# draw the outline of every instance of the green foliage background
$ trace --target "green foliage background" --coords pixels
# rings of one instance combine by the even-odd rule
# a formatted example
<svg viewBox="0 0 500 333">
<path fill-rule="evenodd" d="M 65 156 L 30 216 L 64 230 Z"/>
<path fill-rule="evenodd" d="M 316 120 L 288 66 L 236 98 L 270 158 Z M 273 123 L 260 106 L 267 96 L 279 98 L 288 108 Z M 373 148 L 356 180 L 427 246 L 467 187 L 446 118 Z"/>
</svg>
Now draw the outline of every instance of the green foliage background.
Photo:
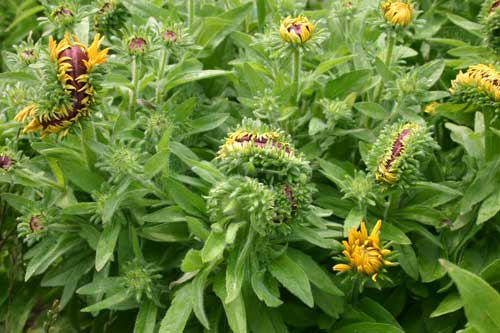
<svg viewBox="0 0 500 333">
<path fill-rule="evenodd" d="M 378 0 L 325 1 L 285 0 L 187 0 L 124 0 L 111 2 L 118 10 L 103 19 L 103 1 L 5 1 L 0 2 L 0 151 L 13 159 L 12 167 L 0 171 L 0 331 L 5 332 L 285 332 L 500 332 L 500 243 L 500 150 L 498 110 L 457 103 L 449 97 L 450 80 L 471 64 L 498 64 L 498 54 L 486 45 L 480 13 L 484 1 L 414 1 L 415 10 L 410 27 L 394 29 L 385 24 Z M 49 34 L 58 40 L 69 30 L 87 44 L 99 29 L 105 36 L 103 44 L 110 49 L 104 73 L 96 78 L 98 100 L 89 119 L 75 125 L 64 139 L 21 133 L 22 125 L 12 119 L 29 101 L 52 96 L 44 85 L 43 61 L 25 64 L 18 54 L 27 48 L 46 53 Z M 262 181 L 253 170 L 259 158 L 271 169 L 280 163 L 259 156 L 240 167 L 236 175 L 216 159 L 218 148 L 244 118 L 258 119 L 289 134 L 297 153 L 310 162 L 312 177 L 307 183 L 316 188 L 311 206 L 282 233 L 259 235 L 253 231 L 270 194 L 241 175 Z M 384 128 L 398 122 L 416 122 L 430 129 L 436 147 L 416 146 L 416 154 L 428 155 L 408 176 L 408 184 L 387 189 L 375 182 L 367 164 L 372 146 Z M 342 255 L 341 240 L 364 219 L 372 228 L 378 218 L 384 220 L 380 237 L 392 249 L 397 267 L 390 267 L 377 283 L 350 275 L 337 275 L 331 268 Z M 278 31 L 281 18 L 301 13 L 317 24 L 317 30 L 301 54 L 300 72 L 293 72 L 294 51 L 280 41 Z M 148 45 L 143 55 L 130 55 L 127 45 L 132 37 L 142 37 Z M 61 6 L 72 9 L 70 21 L 60 22 L 50 15 Z M 32 233 L 29 224 L 34 215 L 44 220 L 41 233 Z M 265 180 L 275 186 L 277 177 L 294 178 L 279 169 Z M 386 61 L 389 32 L 396 38 L 392 56 Z M 173 30 L 178 38 L 173 43 L 162 40 L 164 30 Z M 425 106 L 435 100 L 441 103 L 433 114 L 424 113 Z"/>
</svg>

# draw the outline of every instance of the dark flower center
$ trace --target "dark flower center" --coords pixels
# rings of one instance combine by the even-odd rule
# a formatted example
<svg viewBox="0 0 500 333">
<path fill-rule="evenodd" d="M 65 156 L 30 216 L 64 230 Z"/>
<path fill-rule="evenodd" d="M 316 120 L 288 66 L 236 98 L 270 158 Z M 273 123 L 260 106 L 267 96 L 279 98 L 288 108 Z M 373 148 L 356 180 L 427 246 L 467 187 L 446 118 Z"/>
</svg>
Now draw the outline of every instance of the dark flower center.
<svg viewBox="0 0 500 333">
<path fill-rule="evenodd" d="M 71 46 L 61 52 L 58 56 L 58 58 L 68 57 L 69 59 L 64 60 L 63 63 L 67 63 L 71 64 L 71 70 L 67 74 L 72 78 L 67 80 L 65 83 L 75 87 L 70 92 L 73 102 L 72 108 L 68 112 L 67 116 L 60 116 L 59 119 L 53 117 L 47 120 L 42 120 L 42 126 L 45 128 L 50 125 L 57 125 L 62 123 L 65 121 L 70 121 L 75 117 L 76 117 L 83 106 L 82 101 L 87 95 L 83 88 L 85 84 L 84 82 L 81 83 L 76 80 L 80 75 L 86 74 L 87 70 L 83 61 L 88 59 L 87 55 L 79 46 Z"/>
<path fill-rule="evenodd" d="M 61 7 L 54 12 L 54 16 L 69 16 L 73 16 L 73 13 L 69 9 L 62 7 Z"/>
<path fill-rule="evenodd" d="M 287 28 L 288 32 L 294 32 L 296 35 L 301 36 L 302 30 L 302 25 L 300 24 L 294 24 L 290 26 L 289 25 L 288 30 Z"/>
<path fill-rule="evenodd" d="M 146 42 L 143 38 L 137 37 L 135 37 L 131 39 L 128 45 L 129 50 L 139 52 L 144 52 L 144 51 L 146 47 Z"/>
<path fill-rule="evenodd" d="M 3 169 L 9 169 L 12 164 L 12 160 L 7 156 L 4 156 L 0 155 L 0 168 Z"/>
<path fill-rule="evenodd" d="M 38 215 L 35 215 L 31 217 L 30 222 L 30 229 L 34 232 L 35 232 L 42 229 L 43 228 L 40 222 L 42 221 Z"/>
<path fill-rule="evenodd" d="M 410 132 L 408 129 L 403 129 L 396 139 L 392 147 L 391 155 L 389 159 L 386 162 L 385 167 L 388 171 L 396 158 L 400 156 L 404 147 L 404 143 L 403 140 L 407 137 L 409 136 Z"/>
<path fill-rule="evenodd" d="M 167 31 L 164 32 L 163 37 L 164 40 L 170 42 L 176 42 L 177 38 L 175 32 L 167 30 Z"/>
<path fill-rule="evenodd" d="M 494 11 L 499 7 L 500 7 L 500 0 L 496 0 L 498 1 L 495 1 L 490 9 L 490 13 L 492 13 Z"/>
<path fill-rule="evenodd" d="M 255 138 L 249 135 L 246 135 L 242 137 L 236 141 L 240 143 L 249 142 L 253 142 L 256 147 L 263 148 L 266 146 L 269 140 L 268 139 L 263 137 L 259 138 Z M 279 143 L 272 141 L 271 142 L 272 147 L 279 149 L 284 149 L 284 150 L 288 155 L 290 152 L 289 148 L 286 147 Z"/>
</svg>

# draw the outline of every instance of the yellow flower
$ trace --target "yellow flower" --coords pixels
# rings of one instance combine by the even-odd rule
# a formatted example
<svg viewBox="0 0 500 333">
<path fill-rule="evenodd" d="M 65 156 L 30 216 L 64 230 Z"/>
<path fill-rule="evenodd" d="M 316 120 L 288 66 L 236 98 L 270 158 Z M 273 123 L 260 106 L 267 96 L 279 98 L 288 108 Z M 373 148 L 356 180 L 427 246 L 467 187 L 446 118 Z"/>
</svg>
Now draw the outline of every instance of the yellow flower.
<svg viewBox="0 0 500 333">
<path fill-rule="evenodd" d="M 424 111 L 426 113 L 430 115 L 434 115 L 436 113 L 436 109 L 440 104 L 439 102 L 433 101 L 425 106 Z"/>
<path fill-rule="evenodd" d="M 494 101 L 500 101 L 500 73 L 491 65 L 478 64 L 469 67 L 464 74 L 461 70 L 454 81 L 452 81 L 450 91 L 451 93 L 455 93 L 459 85 L 476 87 L 479 90 L 487 93 Z"/>
<path fill-rule="evenodd" d="M 71 125 L 79 120 L 79 117 L 90 115 L 90 107 L 94 100 L 94 89 L 89 81 L 89 73 L 93 68 L 96 65 L 105 63 L 108 49 L 99 51 L 99 47 L 103 40 L 98 33 L 89 47 L 84 46 L 75 35 L 72 40 L 67 32 L 61 41 L 57 42 L 50 36 L 49 43 L 50 60 L 57 65 L 57 77 L 66 95 L 70 96 L 70 102 L 63 105 L 56 106 L 52 109 L 42 111 L 39 105 L 35 103 L 30 104 L 23 109 L 16 115 L 15 120 L 22 122 L 31 117 L 31 122 L 22 130 L 24 132 L 42 131 L 42 138 L 52 133 L 58 133 L 61 137 L 66 135 Z"/>
<path fill-rule="evenodd" d="M 307 18 L 303 16 L 299 16 L 295 18 L 289 16 L 281 21 L 279 33 L 281 38 L 286 42 L 294 44 L 301 44 L 307 42 L 310 38 L 315 29 L 315 25 L 310 22 Z"/>
<path fill-rule="evenodd" d="M 391 250 L 380 248 L 380 240 L 378 234 L 382 225 L 382 221 L 379 219 L 369 235 L 368 235 L 365 222 L 361 222 L 360 228 L 359 232 L 354 226 L 349 233 L 347 242 L 344 239 L 343 244 L 345 249 L 343 253 L 349 264 L 338 264 L 333 267 L 334 271 L 344 272 L 346 271 L 355 270 L 360 273 L 370 276 L 375 283 L 377 275 L 384 265 L 387 266 L 394 266 L 395 264 L 383 258 L 391 253 Z"/>
<path fill-rule="evenodd" d="M 384 2 L 380 5 L 386 21 L 394 25 L 406 26 L 410 23 L 413 10 L 413 6 L 409 0 L 408 3 L 402 2 L 399 0 L 389 0 Z"/>
<path fill-rule="evenodd" d="M 223 145 L 220 147 L 217 158 L 223 158 L 227 156 L 227 154 L 237 149 L 242 148 L 246 145 L 252 145 L 263 148 L 267 145 L 268 142 L 272 142 L 273 146 L 287 150 L 288 150 L 288 144 L 278 142 L 279 137 L 280 137 L 278 133 L 273 131 L 273 132 L 260 133 L 243 130 L 238 130 L 230 134 L 226 139 Z"/>
</svg>

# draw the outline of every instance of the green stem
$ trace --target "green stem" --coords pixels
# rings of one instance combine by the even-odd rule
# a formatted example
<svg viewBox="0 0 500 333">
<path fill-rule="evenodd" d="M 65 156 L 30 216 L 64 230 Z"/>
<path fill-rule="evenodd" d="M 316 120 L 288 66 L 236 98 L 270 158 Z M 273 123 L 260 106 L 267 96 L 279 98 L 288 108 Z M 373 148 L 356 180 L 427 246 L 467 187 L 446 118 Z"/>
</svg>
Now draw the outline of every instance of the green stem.
<svg viewBox="0 0 500 333">
<path fill-rule="evenodd" d="M 161 90 L 159 86 L 159 82 L 163 77 L 165 69 L 165 67 L 168 63 L 168 58 L 169 54 L 167 49 L 163 48 L 161 51 L 160 57 L 160 61 L 159 65 L 157 82 L 156 95 L 156 102 L 157 106 L 160 102 L 161 96 Z"/>
<path fill-rule="evenodd" d="M 392 56 L 395 43 L 395 39 L 392 33 L 392 32 L 389 31 L 387 37 L 387 48 L 386 53 L 385 64 L 389 69 L 391 62 Z M 383 78 L 377 87 L 377 88 L 374 95 L 374 102 L 377 103 L 380 99 L 384 85 Z"/>
<path fill-rule="evenodd" d="M 137 56 L 133 56 L 132 61 L 131 67 L 132 83 L 132 89 L 130 93 L 130 102 L 129 106 L 130 118 L 131 120 L 135 120 L 135 107 L 137 98 L 138 90 L 138 80 L 139 82 L 138 73 Z"/>
<path fill-rule="evenodd" d="M 192 28 L 194 19 L 195 9 L 194 4 L 194 0 L 187 0 L 188 14 L 188 24 L 190 31 Z"/>
<path fill-rule="evenodd" d="M 294 51 L 293 55 L 292 70 L 293 83 L 296 90 L 295 91 L 295 97 L 298 102 L 299 97 L 300 85 L 300 77 L 301 61 L 300 52 L 299 48 L 295 48 Z"/>
</svg>

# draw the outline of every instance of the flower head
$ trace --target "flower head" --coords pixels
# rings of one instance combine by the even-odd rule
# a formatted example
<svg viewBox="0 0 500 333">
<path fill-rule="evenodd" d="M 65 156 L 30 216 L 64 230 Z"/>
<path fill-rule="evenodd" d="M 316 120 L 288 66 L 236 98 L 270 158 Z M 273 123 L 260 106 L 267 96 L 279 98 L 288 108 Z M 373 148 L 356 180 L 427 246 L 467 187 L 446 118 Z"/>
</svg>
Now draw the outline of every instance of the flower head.
<svg viewBox="0 0 500 333">
<path fill-rule="evenodd" d="M 348 233 L 348 239 L 343 241 L 344 249 L 343 254 L 348 262 L 335 265 L 332 270 L 342 272 L 353 270 L 358 271 L 356 272 L 370 276 L 375 283 L 377 276 L 384 266 L 394 266 L 395 264 L 383 258 L 390 254 L 390 250 L 381 247 L 378 233 L 381 229 L 382 221 L 379 219 L 369 235 L 368 234 L 365 222 L 361 222 L 360 228 L 359 232 L 354 226 Z"/>
<path fill-rule="evenodd" d="M 416 123 L 400 123 L 385 127 L 380 134 L 376 142 L 374 143 L 366 161 L 370 172 L 378 183 L 384 187 L 389 187 L 397 185 L 404 186 L 414 181 L 420 174 L 421 163 L 428 157 L 432 149 L 438 148 L 429 131 L 426 127 Z"/>
<path fill-rule="evenodd" d="M 7 170 L 12 166 L 13 162 L 11 158 L 5 154 L 1 153 L 0 154 L 0 169 Z"/>
<path fill-rule="evenodd" d="M 279 32 L 282 39 L 286 42 L 293 44 L 302 44 L 308 41 L 311 37 L 315 29 L 315 25 L 310 22 L 307 18 L 303 16 L 299 16 L 295 18 L 289 16 L 281 21 Z"/>
<path fill-rule="evenodd" d="M 18 236 L 24 239 L 25 242 L 31 245 L 41 239 L 48 231 L 49 218 L 46 214 L 39 212 L 34 212 L 18 218 L 19 224 L 18 222 L 17 228 Z"/>
<path fill-rule="evenodd" d="M 47 110 L 36 103 L 32 103 L 28 105 L 17 114 L 15 118 L 18 121 L 24 121 L 28 118 L 31 118 L 31 122 L 24 128 L 23 132 L 42 131 L 42 138 L 52 133 L 58 133 L 62 136 L 66 135 L 71 125 L 76 122 L 82 117 L 90 115 L 90 107 L 94 100 L 94 89 L 92 85 L 89 81 L 89 74 L 96 65 L 103 64 L 106 60 L 108 49 L 99 50 L 99 47 L 103 40 L 98 33 L 89 47 L 84 46 L 75 35 L 72 40 L 67 32 L 61 41 L 57 42 L 50 36 L 49 43 L 50 60 L 57 65 L 57 77 L 65 95 L 69 97 L 69 101 L 60 105 L 52 107 Z"/>
<path fill-rule="evenodd" d="M 438 102 L 434 101 L 428 104 L 424 107 L 424 112 L 430 115 L 434 115 L 436 112 L 436 108 L 441 104 Z"/>
<path fill-rule="evenodd" d="M 163 40 L 169 43 L 175 43 L 177 40 L 177 35 L 174 31 L 170 30 L 166 30 L 163 34 Z"/>
<path fill-rule="evenodd" d="M 132 37 L 128 42 L 127 46 L 129 53 L 134 55 L 138 54 L 142 54 L 146 51 L 148 44 L 146 40 L 144 38 L 140 37 Z"/>
<path fill-rule="evenodd" d="M 465 73 L 461 71 L 452 82 L 451 85 L 450 91 L 453 95 L 458 96 L 465 102 L 470 102 L 474 104 L 481 102 L 486 98 L 493 102 L 500 102 L 500 73 L 491 65 L 478 64 L 469 67 Z"/>
<path fill-rule="evenodd" d="M 75 21 L 75 16 L 72 10 L 63 6 L 60 6 L 50 13 L 50 19 L 55 23 L 62 26 L 68 26 L 74 23 Z"/>
<path fill-rule="evenodd" d="M 406 26 L 410 23 L 413 10 L 413 6 L 409 0 L 408 3 L 399 0 L 387 0 L 389 1 L 384 1 L 381 5 L 382 12 L 386 21 L 393 25 Z"/>
</svg>

